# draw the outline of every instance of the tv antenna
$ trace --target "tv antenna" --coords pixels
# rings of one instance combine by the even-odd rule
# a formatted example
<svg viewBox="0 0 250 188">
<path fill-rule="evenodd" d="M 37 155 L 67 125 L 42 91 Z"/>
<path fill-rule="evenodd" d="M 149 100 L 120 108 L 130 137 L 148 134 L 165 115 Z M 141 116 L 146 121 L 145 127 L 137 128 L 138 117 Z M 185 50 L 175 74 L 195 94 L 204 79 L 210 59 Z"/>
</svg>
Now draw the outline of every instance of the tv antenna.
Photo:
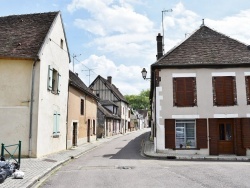
<svg viewBox="0 0 250 188">
<path fill-rule="evenodd" d="M 73 74 L 74 72 L 74 59 L 77 57 L 81 56 L 81 54 L 77 55 L 73 54 Z"/>
<path fill-rule="evenodd" d="M 169 10 L 162 10 L 162 28 L 163 40 L 162 41 L 163 53 L 164 55 L 164 13 L 168 12 L 172 12 L 174 10 L 171 9 L 167 9 Z"/>
</svg>

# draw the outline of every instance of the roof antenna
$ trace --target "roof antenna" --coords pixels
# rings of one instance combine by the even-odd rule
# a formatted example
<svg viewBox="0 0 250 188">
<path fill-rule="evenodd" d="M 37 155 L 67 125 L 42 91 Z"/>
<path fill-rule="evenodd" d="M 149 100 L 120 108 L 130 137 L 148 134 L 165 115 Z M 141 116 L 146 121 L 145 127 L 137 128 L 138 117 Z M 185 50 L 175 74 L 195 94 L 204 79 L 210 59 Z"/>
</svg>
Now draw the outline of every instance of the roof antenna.
<svg viewBox="0 0 250 188">
<path fill-rule="evenodd" d="M 202 23 L 200 27 L 205 26 L 204 19 L 202 19 Z"/>
</svg>

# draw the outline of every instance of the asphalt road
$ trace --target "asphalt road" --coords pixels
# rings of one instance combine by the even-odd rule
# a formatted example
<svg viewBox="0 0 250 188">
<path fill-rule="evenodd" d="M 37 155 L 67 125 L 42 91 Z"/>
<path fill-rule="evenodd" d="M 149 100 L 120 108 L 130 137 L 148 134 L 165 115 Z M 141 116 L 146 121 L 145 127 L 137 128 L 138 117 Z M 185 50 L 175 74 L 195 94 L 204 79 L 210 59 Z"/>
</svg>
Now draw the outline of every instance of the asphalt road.
<svg viewBox="0 0 250 188">
<path fill-rule="evenodd" d="M 102 145 L 99 147 L 66 164 L 48 178 L 40 187 L 45 188 L 107 188 L 162 188 L 170 187 L 168 188 L 183 188 L 218 187 L 233 188 L 237 187 L 241 188 L 250 187 L 250 162 L 235 162 L 187 161 L 165 160 L 158 160 L 146 158 L 140 154 L 141 146 L 141 142 L 144 138 L 149 130 L 148 128 L 147 130 L 136 132 L 120 137 Z"/>
</svg>

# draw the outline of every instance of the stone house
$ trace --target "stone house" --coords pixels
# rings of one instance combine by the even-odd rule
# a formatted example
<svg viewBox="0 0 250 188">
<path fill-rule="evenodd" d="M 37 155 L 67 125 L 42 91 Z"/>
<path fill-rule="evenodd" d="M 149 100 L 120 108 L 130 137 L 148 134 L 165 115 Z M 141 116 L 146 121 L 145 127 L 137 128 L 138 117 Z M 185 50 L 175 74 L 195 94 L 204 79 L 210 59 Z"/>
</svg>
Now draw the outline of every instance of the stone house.
<svg viewBox="0 0 250 188">
<path fill-rule="evenodd" d="M 162 46 L 162 38 L 159 34 L 157 37 L 157 61 L 151 65 L 151 89 L 150 98 L 152 102 L 153 132 L 155 151 L 160 152 L 174 154 L 189 154 L 212 155 L 229 154 L 246 156 L 244 155 L 250 155 L 250 70 L 250 46 L 242 43 L 212 29 L 203 25 L 181 43 L 163 55 Z"/>
<path fill-rule="evenodd" d="M 97 113 L 98 99 L 86 85 L 82 81 L 78 76 L 78 74 L 71 71 L 69 71 L 69 86 L 68 109 L 68 113 L 67 136 L 67 148 L 69 148 L 89 142 L 96 140 L 97 117 Z"/>
<path fill-rule="evenodd" d="M 115 128 L 116 131 L 121 133 L 125 133 L 128 129 L 129 123 L 130 123 L 130 119 L 129 114 L 130 116 L 130 110 L 128 102 L 126 100 L 119 90 L 112 82 L 112 77 L 110 76 L 107 77 L 107 79 L 105 79 L 99 75 L 100 76 L 97 76 L 95 80 L 90 84 L 89 88 L 91 88 L 96 96 L 100 98 L 100 100 L 107 101 L 112 101 L 117 107 L 118 105 L 117 112 L 118 116 L 121 118 L 120 123 L 121 124 L 116 126 L 119 126 Z"/>
</svg>

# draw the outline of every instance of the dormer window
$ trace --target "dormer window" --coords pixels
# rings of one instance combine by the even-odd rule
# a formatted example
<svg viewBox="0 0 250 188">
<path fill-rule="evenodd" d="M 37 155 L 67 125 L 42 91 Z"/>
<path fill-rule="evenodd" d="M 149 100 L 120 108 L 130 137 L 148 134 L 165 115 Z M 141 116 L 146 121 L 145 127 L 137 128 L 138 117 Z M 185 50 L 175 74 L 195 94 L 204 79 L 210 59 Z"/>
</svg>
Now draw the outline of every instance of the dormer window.
<svg viewBox="0 0 250 188">
<path fill-rule="evenodd" d="M 61 49 L 63 49 L 63 46 L 64 42 L 62 38 L 60 44 Z"/>
</svg>

